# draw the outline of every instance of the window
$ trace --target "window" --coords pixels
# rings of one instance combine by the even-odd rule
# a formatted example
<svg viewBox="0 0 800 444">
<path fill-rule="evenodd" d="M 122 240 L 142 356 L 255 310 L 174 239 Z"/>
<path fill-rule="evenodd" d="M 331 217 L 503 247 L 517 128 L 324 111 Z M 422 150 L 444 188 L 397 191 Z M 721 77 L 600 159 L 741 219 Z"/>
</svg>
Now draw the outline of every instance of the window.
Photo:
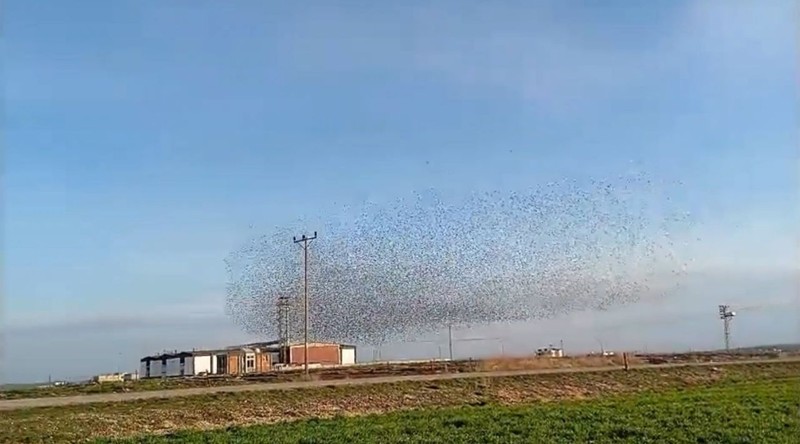
<svg viewBox="0 0 800 444">
<path fill-rule="evenodd" d="M 245 371 L 248 372 L 254 372 L 255 370 L 255 355 L 251 353 L 246 355 L 245 366 Z"/>
</svg>

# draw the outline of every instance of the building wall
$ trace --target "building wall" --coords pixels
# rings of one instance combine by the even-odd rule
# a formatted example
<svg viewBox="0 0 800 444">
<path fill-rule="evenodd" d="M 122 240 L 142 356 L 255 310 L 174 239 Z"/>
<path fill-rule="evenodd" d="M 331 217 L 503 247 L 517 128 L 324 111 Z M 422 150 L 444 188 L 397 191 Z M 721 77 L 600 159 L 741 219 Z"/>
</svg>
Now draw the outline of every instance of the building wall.
<svg viewBox="0 0 800 444">
<path fill-rule="evenodd" d="M 204 369 L 210 374 L 227 374 L 232 375 L 243 374 L 247 371 L 246 364 L 246 360 L 248 355 L 255 357 L 255 367 L 248 373 L 262 373 L 271 371 L 272 367 L 272 362 L 269 351 L 259 350 L 260 351 L 239 349 L 237 350 L 230 350 L 223 354 L 219 353 L 205 356 L 196 356 L 194 359 L 194 375 L 201 374 Z M 217 357 L 221 355 L 227 357 L 227 371 L 223 373 L 221 368 L 218 368 Z"/>
<path fill-rule="evenodd" d="M 221 355 L 218 353 L 211 356 L 211 373 L 214 374 L 219 374 L 218 363 L 218 361 L 217 356 Z"/>
<path fill-rule="evenodd" d="M 149 377 L 161 377 L 162 375 L 162 364 L 160 359 L 156 360 L 151 360 L 150 363 L 150 372 Z"/>
<path fill-rule="evenodd" d="M 240 360 L 242 356 L 239 351 L 232 351 L 228 353 L 228 374 L 238 374 L 240 370 Z"/>
<path fill-rule="evenodd" d="M 194 366 L 194 357 L 192 356 L 188 356 L 183 359 L 185 359 L 184 364 L 184 370 L 183 375 L 186 376 L 191 376 L 195 375 Z"/>
<path fill-rule="evenodd" d="M 142 378 L 150 377 L 149 376 L 147 372 L 147 361 L 141 361 L 140 364 L 139 373 Z"/>
<path fill-rule="evenodd" d="M 202 356 L 193 356 L 193 370 L 192 374 L 197 375 L 205 373 L 212 373 L 212 355 L 206 355 Z"/>
<path fill-rule="evenodd" d="M 176 358 L 171 358 L 167 359 L 166 372 L 166 376 L 180 376 L 181 374 L 180 358 L 174 357 Z"/>
<path fill-rule="evenodd" d="M 308 359 L 310 364 L 336 365 L 340 363 L 340 348 L 339 344 L 309 344 L 308 349 Z M 290 364 L 295 365 L 304 365 L 304 345 L 294 345 L 290 347 Z"/>
<path fill-rule="evenodd" d="M 270 357 L 269 353 L 263 351 L 256 354 L 256 372 L 261 373 L 267 372 L 271 370 L 271 366 Z"/>
</svg>

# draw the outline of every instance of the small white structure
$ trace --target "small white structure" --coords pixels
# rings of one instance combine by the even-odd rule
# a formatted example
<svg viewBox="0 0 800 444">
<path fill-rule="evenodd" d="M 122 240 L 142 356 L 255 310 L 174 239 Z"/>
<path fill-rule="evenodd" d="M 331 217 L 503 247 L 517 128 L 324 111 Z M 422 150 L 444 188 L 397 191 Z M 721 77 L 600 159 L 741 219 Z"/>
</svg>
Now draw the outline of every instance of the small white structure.
<svg viewBox="0 0 800 444">
<path fill-rule="evenodd" d="M 551 347 L 541 348 L 536 351 L 536 355 L 542 357 L 550 357 L 559 358 L 563 357 L 563 350 L 559 348 Z"/>
<path fill-rule="evenodd" d="M 103 374 L 97 375 L 93 378 L 93 382 L 100 383 L 121 382 L 125 381 L 123 373 L 111 373 L 109 374 Z"/>
<path fill-rule="evenodd" d="M 355 346 L 341 345 L 340 348 L 341 357 L 340 360 L 340 365 L 354 365 L 356 362 L 356 350 Z"/>
</svg>

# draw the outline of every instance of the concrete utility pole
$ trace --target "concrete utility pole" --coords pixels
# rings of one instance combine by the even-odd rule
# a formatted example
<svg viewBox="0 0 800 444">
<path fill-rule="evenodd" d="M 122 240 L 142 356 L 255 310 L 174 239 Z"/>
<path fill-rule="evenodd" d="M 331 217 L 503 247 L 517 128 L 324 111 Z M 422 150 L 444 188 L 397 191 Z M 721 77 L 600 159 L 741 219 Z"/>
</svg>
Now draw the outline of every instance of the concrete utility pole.
<svg viewBox="0 0 800 444">
<path fill-rule="evenodd" d="M 449 353 L 449 358 L 451 362 L 453 359 L 453 354 L 452 333 L 452 325 L 448 323 L 448 333 Z"/>
<path fill-rule="evenodd" d="M 293 242 L 297 244 L 301 242 L 304 253 L 304 370 L 307 376 L 309 372 L 308 351 L 309 304 L 308 301 L 308 242 L 317 238 L 317 232 L 315 231 L 313 237 L 308 237 L 304 234 L 299 239 L 293 236 Z"/>
<path fill-rule="evenodd" d="M 281 348 L 280 358 L 282 362 L 289 363 L 289 354 L 290 340 L 289 327 L 290 319 L 289 321 L 290 298 L 287 296 L 279 296 L 277 303 L 278 329 L 278 338 Z"/>
</svg>

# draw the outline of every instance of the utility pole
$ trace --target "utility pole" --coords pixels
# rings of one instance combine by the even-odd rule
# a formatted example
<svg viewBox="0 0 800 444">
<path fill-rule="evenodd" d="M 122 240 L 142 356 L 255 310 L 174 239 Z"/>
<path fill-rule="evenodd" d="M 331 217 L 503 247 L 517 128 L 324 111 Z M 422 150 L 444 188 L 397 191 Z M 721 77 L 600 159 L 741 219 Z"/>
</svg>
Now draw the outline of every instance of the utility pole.
<svg viewBox="0 0 800 444">
<path fill-rule="evenodd" d="M 735 312 L 731 311 L 729 305 L 719 305 L 719 318 L 723 320 L 724 332 L 725 350 L 730 352 L 730 323 L 732 319 L 736 316 Z"/>
<path fill-rule="evenodd" d="M 317 232 L 315 231 L 313 236 L 309 237 L 304 234 L 299 238 L 293 237 L 293 242 L 297 244 L 302 243 L 302 246 L 304 254 L 304 370 L 306 375 L 309 375 L 308 349 L 308 338 L 309 316 L 308 289 L 308 242 L 317 238 Z"/>
<path fill-rule="evenodd" d="M 289 314 L 290 298 L 287 296 L 279 296 L 277 303 L 278 325 L 278 337 L 281 347 L 280 358 L 282 362 L 289 363 L 289 349 L 290 345 L 289 324 Z"/>
<path fill-rule="evenodd" d="M 448 333 L 449 353 L 449 358 L 451 362 L 453 359 L 453 353 L 452 332 L 452 324 L 448 324 Z"/>
</svg>

